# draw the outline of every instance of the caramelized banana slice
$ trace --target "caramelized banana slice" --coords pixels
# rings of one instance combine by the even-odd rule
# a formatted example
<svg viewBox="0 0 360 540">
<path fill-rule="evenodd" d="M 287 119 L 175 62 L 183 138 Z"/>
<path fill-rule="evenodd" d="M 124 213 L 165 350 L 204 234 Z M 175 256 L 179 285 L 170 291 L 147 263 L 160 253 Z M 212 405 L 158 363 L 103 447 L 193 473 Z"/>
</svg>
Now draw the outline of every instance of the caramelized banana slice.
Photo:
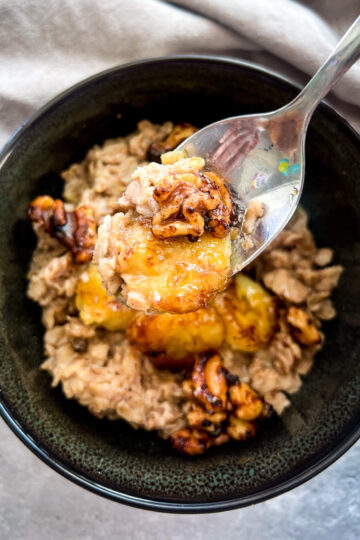
<svg viewBox="0 0 360 540">
<path fill-rule="evenodd" d="M 58 199 L 55 200 L 48 196 L 40 196 L 30 203 L 28 215 L 31 221 L 41 224 L 50 235 L 55 238 L 71 252 L 73 259 L 76 264 L 82 264 L 91 260 L 95 244 L 96 236 L 96 227 L 93 210 L 85 205 L 76 207 L 74 211 L 67 211 L 62 200 Z"/>
<path fill-rule="evenodd" d="M 233 350 L 250 351 L 254 351 L 266 345 L 272 337 L 275 329 L 277 317 L 276 303 L 272 296 L 259 284 L 239 272 L 236 276 L 234 285 L 222 294 L 216 297 L 213 304 L 223 319 L 225 327 L 225 339 Z"/>
<path fill-rule="evenodd" d="M 80 319 L 87 325 L 94 324 L 105 328 L 111 331 L 122 330 L 126 328 L 131 320 L 134 316 L 135 312 L 120 302 L 113 296 L 108 296 L 101 282 L 101 278 L 95 265 L 91 265 L 86 271 L 82 273 L 78 282 L 77 286 L 75 303 L 78 310 Z"/>
<path fill-rule="evenodd" d="M 231 249 L 230 236 L 220 239 L 206 233 L 194 243 L 185 238 L 161 240 L 154 237 L 151 230 L 151 222 L 143 218 L 133 219 L 118 213 L 111 217 L 107 215 L 98 232 L 98 240 L 95 252 L 103 282 L 109 294 L 117 294 L 120 290 L 130 308 L 146 311 L 152 309 L 160 312 L 187 313 L 206 306 L 218 292 L 226 287 L 230 274 L 230 255 Z M 121 290 L 122 282 L 126 283 Z"/>
<path fill-rule="evenodd" d="M 229 396 L 230 400 L 236 407 L 234 413 L 237 418 L 248 421 L 254 420 L 262 414 L 264 407 L 264 401 L 252 390 L 248 384 L 239 382 L 229 387 Z"/>
<path fill-rule="evenodd" d="M 193 396 L 209 411 L 221 411 L 226 409 L 227 401 L 227 386 L 224 367 L 220 355 L 214 351 L 209 351 L 197 355 L 192 375 L 193 387 Z"/>
<path fill-rule="evenodd" d="M 208 308 L 185 314 L 171 314 L 167 313 L 155 315 L 147 315 L 143 313 L 138 313 L 127 328 L 127 336 L 132 343 L 145 353 L 149 355 L 155 365 L 167 369 L 192 367 L 194 360 L 192 355 L 212 348 L 216 349 L 220 347 L 224 338 L 224 328 L 222 320 L 214 308 Z"/>
<path fill-rule="evenodd" d="M 288 311 L 287 319 L 291 326 L 294 337 L 297 341 L 303 345 L 309 346 L 317 344 L 321 342 L 321 335 L 314 323 L 312 316 L 301 309 L 294 306 L 291 306 Z"/>
<path fill-rule="evenodd" d="M 120 290 L 128 306 L 143 311 L 154 311 L 174 313 L 188 313 L 206 306 L 218 292 L 224 290 L 231 275 L 231 256 L 230 219 L 232 201 L 224 180 L 214 173 L 203 171 L 205 164 L 204 159 L 195 156 L 176 161 L 167 165 L 152 163 L 137 168 L 131 176 L 131 180 L 122 196 L 114 205 L 115 215 L 107 215 L 99 228 L 95 256 L 103 282 L 109 294 L 118 294 Z M 125 210 L 125 214 L 117 210 Z"/>
</svg>

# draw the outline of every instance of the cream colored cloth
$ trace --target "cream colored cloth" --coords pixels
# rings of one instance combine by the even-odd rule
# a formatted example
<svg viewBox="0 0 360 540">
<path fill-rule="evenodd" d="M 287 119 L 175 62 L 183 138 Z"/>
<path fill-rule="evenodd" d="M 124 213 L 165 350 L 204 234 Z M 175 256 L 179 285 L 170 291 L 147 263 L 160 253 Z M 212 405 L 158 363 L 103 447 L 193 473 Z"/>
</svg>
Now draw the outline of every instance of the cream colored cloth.
<svg viewBox="0 0 360 540">
<path fill-rule="evenodd" d="M 357 15 L 359 1 L 308 0 L 308 4 L 317 9 L 318 14 L 301 4 L 291 0 L 183 0 L 173 3 L 156 0 L 0 0 L 0 146 L 14 129 L 38 108 L 61 91 L 89 75 L 119 64 L 142 58 L 181 53 L 212 53 L 250 59 L 278 70 L 304 83 L 306 79 L 305 74 L 312 75 L 337 43 L 339 36 Z M 355 65 L 334 90 L 337 96 L 348 103 L 360 105 L 360 65 Z M 339 108 L 355 122 L 359 111 L 355 108 L 337 101 Z"/>
</svg>

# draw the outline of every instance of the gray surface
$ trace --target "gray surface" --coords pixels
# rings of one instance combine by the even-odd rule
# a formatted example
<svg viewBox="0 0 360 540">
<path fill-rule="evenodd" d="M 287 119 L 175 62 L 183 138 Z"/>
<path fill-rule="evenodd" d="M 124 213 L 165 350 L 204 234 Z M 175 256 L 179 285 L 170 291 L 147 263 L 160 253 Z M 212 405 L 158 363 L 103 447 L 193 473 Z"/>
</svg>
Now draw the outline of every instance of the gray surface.
<svg viewBox="0 0 360 540">
<path fill-rule="evenodd" d="M 131 508 L 101 498 L 73 484 L 53 471 L 36 457 L 21 443 L 0 419 L 1 454 L 0 459 L 0 540 L 7 540 L 111 540 L 115 539 L 158 540 L 231 540 L 235 539 L 280 540 L 358 540 L 360 536 L 360 491 L 358 467 L 360 456 L 360 442 L 328 469 L 302 486 L 277 498 L 255 506 L 219 514 L 201 515 L 168 515 Z"/>
</svg>

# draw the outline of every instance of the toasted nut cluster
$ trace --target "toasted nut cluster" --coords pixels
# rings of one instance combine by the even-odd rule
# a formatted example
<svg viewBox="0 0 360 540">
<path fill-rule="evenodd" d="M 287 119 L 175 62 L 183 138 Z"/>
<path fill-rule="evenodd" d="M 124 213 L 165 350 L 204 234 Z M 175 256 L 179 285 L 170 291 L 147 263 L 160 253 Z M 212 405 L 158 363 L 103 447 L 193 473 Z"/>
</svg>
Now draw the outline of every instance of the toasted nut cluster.
<svg viewBox="0 0 360 540">
<path fill-rule="evenodd" d="M 232 201 L 229 191 L 221 177 L 211 172 L 196 172 L 170 174 L 164 178 L 161 184 L 154 189 L 153 196 L 160 208 L 153 216 L 152 225 L 152 233 L 158 238 L 162 239 L 187 236 L 191 239 L 199 238 L 207 230 L 217 238 L 224 238 L 230 231 L 230 219 L 232 208 Z"/>
<path fill-rule="evenodd" d="M 76 264 L 82 264 L 91 260 L 95 244 L 96 236 L 96 227 L 93 210 L 86 206 L 77 206 L 74 211 L 67 211 L 62 200 L 58 199 L 55 200 L 48 196 L 40 196 L 31 202 L 28 211 L 28 215 L 31 221 L 41 224 L 50 235 L 55 238 L 71 252 L 73 259 Z"/>
<path fill-rule="evenodd" d="M 294 337 L 300 344 L 307 346 L 318 344 L 321 342 L 321 335 L 319 331 L 316 327 L 313 320 L 312 316 L 307 313 L 301 309 L 294 306 L 291 306 L 288 311 L 287 319 L 291 326 Z"/>
<path fill-rule="evenodd" d="M 158 141 L 151 144 L 148 149 L 147 154 L 147 159 L 150 161 L 154 161 L 160 163 L 160 156 L 164 153 L 172 150 L 178 146 L 179 144 L 192 135 L 197 131 L 197 128 L 188 123 L 183 123 L 175 126 L 169 135 L 162 141 Z"/>
<path fill-rule="evenodd" d="M 256 435 L 258 422 L 269 415 L 270 409 L 258 395 L 246 384 L 240 382 L 237 376 L 229 373 L 225 368 L 219 354 L 213 351 L 197 355 L 191 380 L 185 379 L 182 385 L 184 391 L 193 404 L 187 414 L 188 427 L 172 434 L 171 439 L 172 446 L 180 452 L 190 455 L 201 454 L 212 446 L 223 444 L 232 439 L 243 441 Z"/>
</svg>

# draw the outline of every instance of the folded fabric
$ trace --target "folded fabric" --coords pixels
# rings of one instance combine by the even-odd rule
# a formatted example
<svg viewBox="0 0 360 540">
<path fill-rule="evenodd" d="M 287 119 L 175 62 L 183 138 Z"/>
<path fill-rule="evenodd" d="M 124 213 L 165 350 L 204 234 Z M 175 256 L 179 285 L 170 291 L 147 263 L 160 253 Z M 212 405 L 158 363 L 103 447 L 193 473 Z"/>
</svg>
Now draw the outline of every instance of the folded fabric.
<svg viewBox="0 0 360 540">
<path fill-rule="evenodd" d="M 36 109 L 61 91 L 89 75 L 118 64 L 141 58 L 182 53 L 211 53 L 241 57 L 250 52 L 268 52 L 310 75 L 320 66 L 340 38 L 321 17 L 299 3 L 289 0 L 182 0 L 175 3 L 156 0 L 48 0 L 44 2 L 40 0 L 0 0 L 0 146 L 10 133 Z M 338 97 L 350 103 L 360 105 L 360 65 L 355 65 L 334 90 Z M 342 2 L 332 2 L 333 10 L 339 7 Z M 333 21 L 334 13 L 329 10 L 329 20 Z"/>
</svg>

